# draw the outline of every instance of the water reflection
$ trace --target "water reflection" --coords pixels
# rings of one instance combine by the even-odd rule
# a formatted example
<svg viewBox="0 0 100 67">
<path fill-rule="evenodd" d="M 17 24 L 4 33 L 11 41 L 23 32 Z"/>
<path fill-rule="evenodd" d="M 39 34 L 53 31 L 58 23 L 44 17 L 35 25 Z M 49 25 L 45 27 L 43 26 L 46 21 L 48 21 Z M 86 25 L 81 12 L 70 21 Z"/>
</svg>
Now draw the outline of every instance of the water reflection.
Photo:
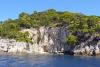
<svg viewBox="0 0 100 67">
<path fill-rule="evenodd" d="M 11 55 L 13 56 L 9 55 L 0 55 L 0 67 L 100 67 L 100 63 L 99 65 L 100 61 L 100 57 L 86 57 L 78 56 L 74 57 L 76 56 L 72 56 L 58 55 L 37 55 L 28 54 L 24 55 Z"/>
</svg>

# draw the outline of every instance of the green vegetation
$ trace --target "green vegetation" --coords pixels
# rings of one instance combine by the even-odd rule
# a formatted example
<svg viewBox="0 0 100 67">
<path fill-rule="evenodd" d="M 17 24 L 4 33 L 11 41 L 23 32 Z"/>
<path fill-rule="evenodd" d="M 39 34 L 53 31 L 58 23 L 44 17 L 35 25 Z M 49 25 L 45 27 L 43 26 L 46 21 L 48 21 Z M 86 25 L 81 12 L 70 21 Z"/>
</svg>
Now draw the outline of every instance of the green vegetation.
<svg viewBox="0 0 100 67">
<path fill-rule="evenodd" d="M 70 36 L 66 37 L 66 42 L 70 45 L 75 45 L 75 44 L 77 41 L 77 37 L 73 35 L 68 35 Z"/>
<path fill-rule="evenodd" d="M 30 14 L 22 12 L 19 16 L 19 18 L 14 20 L 10 19 L 9 19 L 5 21 L 1 21 L 0 24 L 0 35 L 2 38 L 6 38 L 15 39 L 19 41 L 31 42 L 31 40 L 32 39 L 28 38 L 28 33 L 23 33 L 19 31 L 24 28 L 29 28 L 34 27 L 32 28 L 37 28 L 41 26 L 56 27 L 69 27 L 68 29 L 72 35 L 70 35 L 67 39 L 68 42 L 71 43 L 76 43 L 77 40 L 80 40 L 80 38 L 78 37 L 83 36 L 86 34 L 87 34 L 87 33 L 92 35 L 94 33 L 100 32 L 100 17 L 98 16 L 87 16 L 80 13 L 63 12 L 57 11 L 53 9 L 52 9 L 45 11 L 41 12 L 37 12 L 35 11 L 34 13 Z M 78 34 L 80 33 L 81 35 Z"/>
</svg>

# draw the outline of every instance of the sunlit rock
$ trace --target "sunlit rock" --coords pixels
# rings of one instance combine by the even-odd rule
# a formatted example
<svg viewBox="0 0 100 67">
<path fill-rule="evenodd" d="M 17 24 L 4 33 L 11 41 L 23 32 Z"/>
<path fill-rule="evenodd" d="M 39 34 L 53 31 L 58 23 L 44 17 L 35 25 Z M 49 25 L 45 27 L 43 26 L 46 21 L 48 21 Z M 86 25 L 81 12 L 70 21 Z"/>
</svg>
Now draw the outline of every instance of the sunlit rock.
<svg viewBox="0 0 100 67">
<path fill-rule="evenodd" d="M 93 36 L 92 36 L 87 40 L 83 42 L 81 42 L 72 49 L 66 42 L 66 37 L 70 34 L 66 28 L 67 27 L 57 27 L 53 28 L 47 27 L 41 27 L 37 29 L 36 28 L 24 29 L 23 29 L 19 32 L 29 32 L 29 38 L 32 38 L 32 43 L 20 42 L 15 41 L 17 40 L 11 39 L 6 39 L 0 38 L 0 51 L 9 52 L 19 52 L 34 53 L 34 52 L 41 53 L 58 53 L 56 54 L 68 51 L 72 51 L 71 52 L 73 51 L 74 54 L 83 55 L 87 54 L 88 55 L 92 55 L 93 53 L 97 54 L 100 53 L 100 41 L 98 42 L 97 43 L 97 44 L 92 43 L 91 45 L 91 43 L 93 39 Z M 89 45 L 87 44 L 90 43 Z"/>
</svg>

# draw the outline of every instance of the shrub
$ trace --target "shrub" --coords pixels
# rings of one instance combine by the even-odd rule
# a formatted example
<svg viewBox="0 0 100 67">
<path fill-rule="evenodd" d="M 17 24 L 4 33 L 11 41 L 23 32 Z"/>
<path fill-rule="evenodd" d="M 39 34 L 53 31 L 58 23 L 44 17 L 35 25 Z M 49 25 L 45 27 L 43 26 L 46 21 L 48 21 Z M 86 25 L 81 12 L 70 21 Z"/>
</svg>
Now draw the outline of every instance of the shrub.
<svg viewBox="0 0 100 67">
<path fill-rule="evenodd" d="M 77 37 L 73 35 L 68 35 L 70 36 L 66 37 L 66 42 L 70 45 L 75 45 L 75 44 L 77 41 Z"/>
</svg>

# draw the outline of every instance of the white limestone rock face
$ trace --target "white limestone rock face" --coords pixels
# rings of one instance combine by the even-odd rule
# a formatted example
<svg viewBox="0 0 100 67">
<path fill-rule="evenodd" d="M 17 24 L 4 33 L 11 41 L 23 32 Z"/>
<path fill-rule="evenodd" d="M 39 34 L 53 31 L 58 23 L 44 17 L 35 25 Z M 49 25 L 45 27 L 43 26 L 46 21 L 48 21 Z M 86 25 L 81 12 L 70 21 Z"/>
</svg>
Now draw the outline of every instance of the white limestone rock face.
<svg viewBox="0 0 100 67">
<path fill-rule="evenodd" d="M 16 42 L 15 40 L 5 39 L 0 39 L 0 50 L 6 52 L 24 52 L 24 51 L 27 47 L 26 48 L 27 43 L 23 42 Z"/>
<path fill-rule="evenodd" d="M 13 45 L 9 47 L 9 51 L 7 52 L 25 52 L 26 47 L 27 43 L 21 42 L 16 42 L 12 43 Z"/>
<path fill-rule="evenodd" d="M 30 33 L 34 35 L 31 35 L 33 44 L 32 45 L 31 47 L 34 47 L 31 49 L 34 53 L 34 51 L 37 52 L 59 52 L 63 49 L 66 49 L 64 47 L 65 41 L 65 37 L 69 34 L 65 32 L 67 32 L 65 28 L 51 28 L 45 27 L 41 27 L 37 30 L 38 29 L 29 29 L 31 30 L 27 32 L 31 32 L 33 33 Z M 25 30 L 24 31 L 25 33 Z"/>
<path fill-rule="evenodd" d="M 61 27 L 53 28 L 45 27 L 41 27 L 38 29 L 33 28 L 29 29 L 24 29 L 20 31 L 23 32 L 27 32 L 25 31 L 29 32 L 29 39 L 31 36 L 33 44 L 31 44 L 23 42 L 16 42 L 18 41 L 11 39 L 13 40 L 7 39 L 2 39 L 1 37 L 0 42 L 0 50 L 6 52 L 27 52 L 31 53 L 36 52 L 42 53 L 47 52 L 56 52 L 54 53 L 61 52 L 63 48 L 64 51 L 66 49 L 64 47 L 65 43 L 65 37 L 68 35 L 67 30 L 66 28 L 59 28 Z"/>
<path fill-rule="evenodd" d="M 76 48 L 72 49 L 71 48 L 72 47 L 69 47 L 66 43 L 65 39 L 69 34 L 68 29 L 67 31 L 66 27 L 58 27 L 54 28 L 46 27 L 41 27 L 37 29 L 36 28 L 24 29 L 23 29 L 19 32 L 29 32 L 29 38 L 32 38 L 32 42 L 34 43 L 30 44 L 32 43 L 18 42 L 16 40 L 12 39 L 4 39 L 0 38 L 0 50 L 6 52 L 20 52 L 35 53 L 33 52 L 42 53 L 47 53 L 45 52 L 54 53 L 58 53 L 69 50 L 69 49 L 72 50 L 74 50 L 72 51 L 76 54 L 81 54 L 79 53 L 83 54 L 85 53 L 90 54 L 92 55 L 94 51 L 96 54 L 100 53 L 100 40 L 97 44 L 93 45 L 87 45 L 87 43 L 92 41 L 93 39 L 93 37 L 92 37 L 88 40 L 86 42 L 82 42 L 82 43 L 74 47 Z"/>
<path fill-rule="evenodd" d="M 95 47 L 95 54 L 100 54 L 100 50 L 97 44 Z"/>
<path fill-rule="evenodd" d="M 100 54 L 100 41 L 98 42 L 96 43 L 98 44 L 92 45 L 84 45 L 86 44 L 76 46 L 75 50 L 74 48 L 74 53 L 77 54 L 82 53 L 80 54 L 89 55 L 96 55 Z"/>
</svg>

